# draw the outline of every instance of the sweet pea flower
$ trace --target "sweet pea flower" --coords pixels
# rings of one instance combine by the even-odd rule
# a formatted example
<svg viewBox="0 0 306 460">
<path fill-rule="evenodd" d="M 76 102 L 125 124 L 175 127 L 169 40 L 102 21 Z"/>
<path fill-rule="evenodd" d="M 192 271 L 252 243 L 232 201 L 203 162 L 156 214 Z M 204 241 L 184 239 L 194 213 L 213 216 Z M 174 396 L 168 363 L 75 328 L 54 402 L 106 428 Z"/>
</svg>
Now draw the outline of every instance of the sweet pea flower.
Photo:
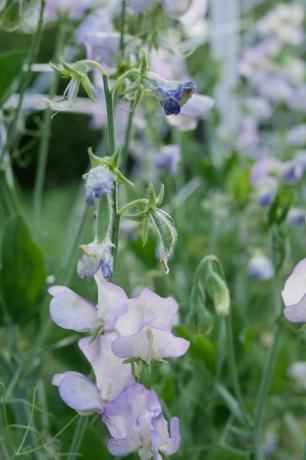
<svg viewBox="0 0 306 460">
<path fill-rule="evenodd" d="M 154 6 L 154 0 L 126 0 L 126 4 L 127 12 L 132 15 L 136 15 L 144 12 L 150 9 Z"/>
<path fill-rule="evenodd" d="M 117 32 L 88 32 L 84 37 L 84 43 L 86 51 L 86 55 L 88 59 L 94 60 L 103 65 L 110 74 L 116 70 L 118 53 L 119 53 L 120 41 L 120 34 Z M 133 60 L 133 49 L 139 44 L 139 40 L 135 40 L 131 41 L 131 35 L 125 35 L 126 48 Z"/>
<path fill-rule="evenodd" d="M 181 107 L 187 103 L 187 101 L 191 98 L 195 91 L 195 86 L 192 81 L 188 81 L 183 83 L 176 82 L 172 82 L 166 85 L 161 84 L 157 85 L 154 91 L 155 95 L 159 100 L 162 107 L 166 115 L 177 115 L 181 112 Z"/>
<path fill-rule="evenodd" d="M 306 145 L 306 124 L 300 124 L 288 131 L 287 137 L 287 141 L 289 145 L 295 146 L 302 147 Z"/>
<path fill-rule="evenodd" d="M 45 5 L 44 16 L 46 21 L 52 21 L 56 19 L 58 15 L 63 14 L 69 14 L 69 18 L 77 20 L 84 16 L 87 9 L 94 5 L 98 1 L 94 0 L 84 0 L 80 1 L 70 0 L 47 0 Z"/>
<path fill-rule="evenodd" d="M 160 297 L 149 289 L 145 288 L 138 297 L 128 300 L 128 311 L 120 317 L 116 324 L 116 329 L 120 336 L 112 344 L 112 350 L 119 358 L 131 358 L 140 359 L 150 364 L 152 360 L 158 360 L 164 358 L 173 358 L 183 356 L 187 351 L 190 344 L 187 340 L 174 336 L 171 332 L 177 318 L 178 306 L 175 300 L 171 297 L 165 298 Z"/>
<path fill-rule="evenodd" d="M 86 38 L 87 34 L 97 33 L 102 31 L 106 33 L 112 32 L 112 12 L 110 8 L 111 5 L 107 6 L 107 5 L 102 8 L 96 10 L 87 16 L 81 24 L 76 31 L 76 42 L 79 44 L 83 44 Z"/>
<path fill-rule="evenodd" d="M 180 443 L 180 437 L 179 420 L 176 416 L 171 419 L 169 429 L 168 424 L 163 415 L 161 406 L 156 394 L 153 390 L 147 390 L 143 385 L 137 384 L 133 384 L 124 389 L 105 409 L 103 416 L 103 420 L 109 430 L 112 437 L 109 441 L 107 446 L 110 453 L 117 457 L 125 456 L 136 451 L 142 460 L 148 460 L 152 458 L 155 460 L 162 460 L 162 454 L 167 455 L 172 455 L 178 450 Z"/>
<path fill-rule="evenodd" d="M 118 318 L 127 311 L 128 305 L 128 299 L 124 291 L 118 286 L 112 283 L 105 281 L 102 276 L 96 274 L 95 279 L 98 290 L 98 304 L 94 305 L 81 297 L 68 288 L 63 286 L 52 286 L 48 291 L 53 297 L 50 303 L 50 314 L 53 321 L 59 326 L 63 328 L 80 332 L 93 332 L 102 326 L 106 332 L 113 330 Z"/>
<path fill-rule="evenodd" d="M 285 283 L 284 288 L 282 292 L 282 296 L 285 306 L 284 314 L 288 321 L 295 323 L 306 323 L 306 259 L 304 259 L 299 262 Z"/>
<path fill-rule="evenodd" d="M 249 261 L 247 269 L 250 276 L 255 279 L 262 281 L 270 280 L 274 275 L 274 269 L 272 261 L 269 258 L 262 254 L 255 254 Z"/>
<path fill-rule="evenodd" d="M 79 347 L 91 365 L 94 371 L 96 383 L 94 383 L 81 373 L 70 371 L 53 375 L 52 383 L 58 387 L 60 396 L 67 405 L 78 412 L 83 415 L 89 415 L 96 412 L 103 413 L 105 406 L 120 394 L 123 389 L 135 382 L 130 364 L 123 364 L 122 360 L 113 354 L 110 346 L 115 335 L 111 333 L 97 337 L 93 342 L 91 337 L 85 337 L 79 341 Z"/>
</svg>

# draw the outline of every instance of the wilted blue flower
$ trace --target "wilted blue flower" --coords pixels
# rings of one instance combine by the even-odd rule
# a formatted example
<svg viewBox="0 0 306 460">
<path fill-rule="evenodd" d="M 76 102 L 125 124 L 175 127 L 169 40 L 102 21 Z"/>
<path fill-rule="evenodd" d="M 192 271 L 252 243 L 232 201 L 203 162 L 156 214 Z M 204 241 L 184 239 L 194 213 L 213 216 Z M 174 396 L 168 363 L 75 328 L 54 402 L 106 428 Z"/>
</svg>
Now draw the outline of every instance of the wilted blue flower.
<svg viewBox="0 0 306 460">
<path fill-rule="evenodd" d="M 94 242 L 86 245 L 81 246 L 83 253 L 81 257 L 78 262 L 77 269 L 78 275 L 82 278 L 91 278 L 101 269 L 102 274 L 105 279 L 110 279 L 112 275 L 113 271 L 113 261 L 112 248 L 113 246 L 109 238 L 107 238 L 100 244 Z"/>
<path fill-rule="evenodd" d="M 194 93 L 196 88 L 192 80 L 184 83 L 180 83 L 174 88 L 170 89 L 166 85 L 158 84 L 155 90 L 155 94 L 160 101 L 160 103 L 163 108 L 166 115 L 179 115 L 181 108 L 191 97 Z"/>
<path fill-rule="evenodd" d="M 248 267 L 248 272 L 251 277 L 259 280 L 264 281 L 268 280 L 272 278 L 274 274 L 274 268 L 272 262 L 269 258 L 262 254 L 256 254 L 249 260 Z"/>
<path fill-rule="evenodd" d="M 94 205 L 94 198 L 99 198 L 109 193 L 113 190 L 114 186 L 115 176 L 107 167 L 103 166 L 99 166 L 97 167 L 91 168 L 87 175 L 86 186 L 85 184 L 86 194 L 86 200 L 88 205 Z"/>
</svg>

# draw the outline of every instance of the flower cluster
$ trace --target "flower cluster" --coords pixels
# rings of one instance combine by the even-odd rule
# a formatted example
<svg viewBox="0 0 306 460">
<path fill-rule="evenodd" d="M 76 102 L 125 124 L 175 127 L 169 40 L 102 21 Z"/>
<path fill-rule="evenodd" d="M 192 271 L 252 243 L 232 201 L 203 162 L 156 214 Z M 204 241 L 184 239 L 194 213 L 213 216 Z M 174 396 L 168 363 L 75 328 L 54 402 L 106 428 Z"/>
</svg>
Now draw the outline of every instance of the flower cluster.
<svg viewBox="0 0 306 460">
<path fill-rule="evenodd" d="M 92 334 L 79 340 L 79 347 L 92 367 L 95 377 L 95 382 L 78 372 L 70 371 L 55 375 L 52 381 L 59 389 L 60 396 L 67 405 L 83 415 L 98 413 L 107 427 L 111 437 L 108 443 L 108 449 L 114 456 L 123 456 L 137 451 L 141 459 L 151 459 L 160 460 L 162 455 L 170 455 L 176 452 L 180 443 L 179 419 L 175 416 L 171 420 L 169 426 L 163 415 L 162 408 L 155 392 L 138 383 L 133 375 L 131 362 L 141 362 L 150 365 L 153 360 L 180 357 L 186 353 L 190 343 L 182 338 L 173 335 L 172 330 L 177 321 L 178 306 L 174 298 L 163 298 L 148 289 L 144 289 L 137 297 L 129 299 L 125 293 L 119 286 L 107 281 L 100 275 L 95 275 L 98 291 L 98 305 L 93 305 L 64 286 L 53 286 L 49 291 L 53 297 L 50 304 L 50 313 L 54 322 L 62 328 Z"/>
<path fill-rule="evenodd" d="M 271 135 L 268 143 L 262 129 L 267 120 L 273 119 L 280 105 L 298 112 L 303 112 L 306 106 L 306 68 L 303 59 L 297 55 L 299 51 L 296 47 L 302 43 L 305 38 L 303 29 L 304 9 L 301 5 L 293 3 L 289 4 L 280 4 L 271 10 L 258 22 L 256 30 L 257 40 L 254 44 L 245 49 L 239 63 L 239 69 L 247 94 L 243 94 L 242 107 L 245 116 L 239 130 L 238 148 L 252 157 L 257 157 L 271 150 Z M 286 122 L 284 129 L 289 126 Z"/>
</svg>

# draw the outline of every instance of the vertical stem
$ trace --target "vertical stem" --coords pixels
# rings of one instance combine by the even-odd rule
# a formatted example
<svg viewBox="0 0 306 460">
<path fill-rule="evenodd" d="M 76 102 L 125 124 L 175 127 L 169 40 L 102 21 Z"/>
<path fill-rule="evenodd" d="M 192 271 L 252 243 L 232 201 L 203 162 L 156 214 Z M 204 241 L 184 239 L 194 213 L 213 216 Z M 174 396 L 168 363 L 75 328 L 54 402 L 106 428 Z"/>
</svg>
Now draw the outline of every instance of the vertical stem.
<svg viewBox="0 0 306 460">
<path fill-rule="evenodd" d="M 122 0 L 121 5 L 121 9 L 120 28 L 120 48 L 119 46 L 120 52 L 120 59 L 122 60 L 124 57 L 124 49 L 125 45 L 124 40 L 125 27 L 126 11 L 126 0 Z"/>
<path fill-rule="evenodd" d="M 109 89 L 109 77 L 103 74 L 104 91 L 106 104 L 108 125 L 108 132 L 109 154 L 112 155 L 115 153 L 116 148 L 115 137 L 114 114 L 114 98 L 112 94 Z M 111 240 L 114 245 L 113 253 L 114 263 L 114 270 L 115 272 L 117 253 L 118 245 L 119 225 L 120 217 L 118 213 L 118 187 L 116 182 L 112 194 L 112 198 L 113 212 L 111 230 Z"/>
<path fill-rule="evenodd" d="M 44 183 L 47 162 L 51 131 L 51 126 L 52 120 L 51 115 L 52 111 L 51 108 L 47 108 L 44 113 L 42 128 L 42 134 L 39 147 L 38 158 L 34 188 L 33 207 L 34 219 L 35 227 L 38 228 L 40 223 L 42 202 L 43 187 Z M 63 46 L 65 34 L 65 23 L 61 21 L 59 28 L 53 59 L 56 61 Z M 58 86 L 59 78 L 59 74 L 55 72 L 51 88 L 50 86 L 49 97 L 52 98 L 55 94 Z"/>
<path fill-rule="evenodd" d="M 81 416 L 78 421 L 70 447 L 69 452 L 67 458 L 67 460 L 75 460 L 76 456 L 76 453 L 78 453 L 81 443 L 87 427 L 88 423 L 88 417 L 86 416 Z"/>
<path fill-rule="evenodd" d="M 37 57 L 42 36 L 43 22 L 43 17 L 45 5 L 45 0 L 41 0 L 40 5 L 40 9 L 38 25 L 35 34 L 33 38 L 32 44 L 28 58 L 27 63 L 27 68 L 22 75 L 19 88 L 19 98 L 17 107 L 11 124 L 9 128 L 6 142 L 2 150 L 1 157 L 2 162 L 4 156 L 12 147 L 16 132 L 20 115 L 25 92 L 30 82 L 32 73 L 32 65 Z"/>
<path fill-rule="evenodd" d="M 125 133 L 124 145 L 123 145 L 121 157 L 122 165 L 122 170 L 123 174 L 127 174 L 128 160 L 128 155 L 129 147 L 131 136 L 133 120 L 133 119 L 135 111 L 133 100 L 130 105 L 130 109 L 129 111 L 127 125 Z"/>
<path fill-rule="evenodd" d="M 245 406 L 244 399 L 242 393 L 238 374 L 237 365 L 234 347 L 233 333 L 231 313 L 230 311 L 226 318 L 226 330 L 228 354 L 228 363 L 235 395 L 239 403 L 241 411 L 244 417 L 246 423 L 248 423 L 248 415 Z"/>
<path fill-rule="evenodd" d="M 109 78 L 107 75 L 103 75 L 104 92 L 105 96 L 107 115 L 108 136 L 109 150 L 109 155 L 113 155 L 115 152 L 115 137 L 114 114 L 114 105 L 113 94 L 110 92 L 109 87 Z"/>
<path fill-rule="evenodd" d="M 270 387 L 276 360 L 277 356 L 278 346 L 283 324 L 280 317 L 275 327 L 273 338 L 273 342 L 272 342 L 264 369 L 260 385 L 257 399 L 255 415 L 254 436 L 254 444 L 255 460 L 265 460 L 265 455 L 263 451 L 262 426 L 264 410 L 265 405 Z"/>
</svg>

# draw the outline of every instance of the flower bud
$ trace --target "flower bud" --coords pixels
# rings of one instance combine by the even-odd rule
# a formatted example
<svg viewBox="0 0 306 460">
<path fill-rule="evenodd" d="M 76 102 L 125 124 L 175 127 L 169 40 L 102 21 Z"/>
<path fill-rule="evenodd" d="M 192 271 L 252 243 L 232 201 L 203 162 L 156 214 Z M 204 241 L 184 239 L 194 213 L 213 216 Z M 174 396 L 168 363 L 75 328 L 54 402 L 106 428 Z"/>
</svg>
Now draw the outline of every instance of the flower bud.
<svg viewBox="0 0 306 460">
<path fill-rule="evenodd" d="M 113 190 L 114 186 L 115 176 L 107 167 L 103 166 L 97 166 L 99 167 L 92 168 L 87 175 L 86 186 L 85 184 L 86 194 L 86 200 L 88 205 L 94 205 L 94 198 L 100 198 L 105 195 L 109 193 Z"/>
</svg>

